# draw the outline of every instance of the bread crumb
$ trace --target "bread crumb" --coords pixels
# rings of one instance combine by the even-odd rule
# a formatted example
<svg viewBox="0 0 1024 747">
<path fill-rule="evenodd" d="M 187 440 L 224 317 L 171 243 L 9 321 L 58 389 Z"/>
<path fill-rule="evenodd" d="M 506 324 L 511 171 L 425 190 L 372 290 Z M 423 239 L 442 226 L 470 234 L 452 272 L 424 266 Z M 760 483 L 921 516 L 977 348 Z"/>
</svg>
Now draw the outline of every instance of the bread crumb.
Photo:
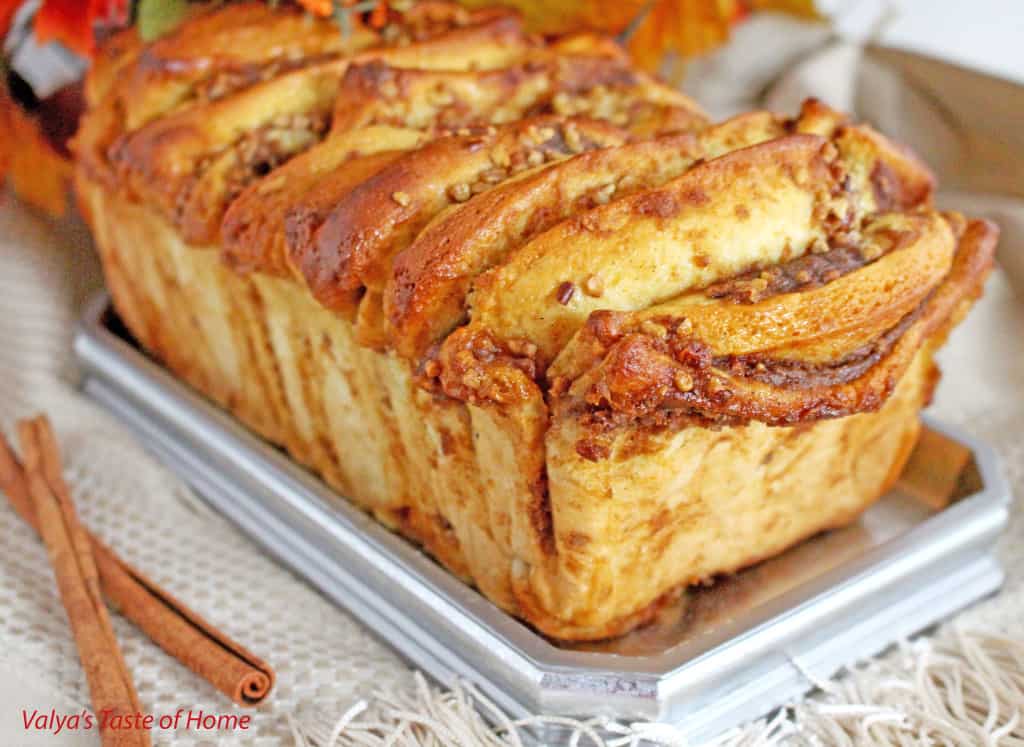
<svg viewBox="0 0 1024 747">
<path fill-rule="evenodd" d="M 449 191 L 450 197 L 455 201 L 460 203 L 469 200 L 472 195 L 472 190 L 469 184 L 462 182 L 452 186 Z"/>
<path fill-rule="evenodd" d="M 604 288 L 604 284 L 599 275 L 592 274 L 585 280 L 583 288 L 587 294 L 593 297 L 599 297 L 603 294 Z"/>
<path fill-rule="evenodd" d="M 863 245 L 860 250 L 865 260 L 872 261 L 879 259 L 885 252 L 884 248 L 875 242 L 868 242 Z"/>
<path fill-rule="evenodd" d="M 511 160 L 507 151 L 503 150 L 497 150 L 491 153 L 491 161 L 497 166 L 506 169 L 511 165 Z"/>
<path fill-rule="evenodd" d="M 640 328 L 642 332 L 651 336 L 661 339 L 667 337 L 668 331 L 665 327 L 651 320 L 644 320 L 641 325 Z"/>
<path fill-rule="evenodd" d="M 599 189 L 594 195 L 595 204 L 602 205 L 609 203 L 617 188 L 615 183 L 610 183 Z"/>
<path fill-rule="evenodd" d="M 569 122 L 564 125 L 563 130 L 563 137 L 569 149 L 574 153 L 581 153 L 584 149 L 583 143 L 575 123 Z"/>
<path fill-rule="evenodd" d="M 692 390 L 694 386 L 694 382 L 692 377 L 688 372 L 680 370 L 676 373 L 674 379 L 675 387 L 682 392 L 688 392 Z"/>
<path fill-rule="evenodd" d="M 566 281 L 559 285 L 556 291 L 556 300 L 563 305 L 568 305 L 575 293 L 576 286 L 572 282 Z"/>
</svg>

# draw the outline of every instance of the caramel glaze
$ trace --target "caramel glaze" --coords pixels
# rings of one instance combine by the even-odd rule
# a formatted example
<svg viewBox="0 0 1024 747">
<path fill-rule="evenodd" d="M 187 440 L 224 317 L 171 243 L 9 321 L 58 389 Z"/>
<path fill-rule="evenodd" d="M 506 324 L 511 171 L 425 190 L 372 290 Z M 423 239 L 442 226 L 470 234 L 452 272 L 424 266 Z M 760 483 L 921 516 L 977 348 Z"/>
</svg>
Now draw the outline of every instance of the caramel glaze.
<svg viewBox="0 0 1024 747">
<path fill-rule="evenodd" d="M 578 454 L 591 461 L 609 457 L 611 433 L 624 426 L 654 429 L 742 425 L 756 420 L 774 426 L 789 426 L 877 410 L 887 400 L 923 341 L 951 326 L 979 293 L 992 264 L 998 231 L 989 221 L 965 221 L 956 214 L 947 217 L 959 241 L 949 274 L 917 306 L 876 337 L 834 360 L 821 362 L 775 357 L 769 353 L 715 356 L 709 345 L 689 333 L 685 318 L 655 317 L 630 325 L 628 313 L 604 311 L 592 313 L 585 328 L 598 347 L 594 367 L 579 377 L 548 377 L 535 345 L 527 340 L 498 341 L 489 333 L 463 326 L 450 335 L 443 349 L 434 345 L 417 370 L 420 385 L 438 394 L 479 405 L 509 406 L 543 392 L 555 417 L 575 416 L 588 434 L 577 443 Z M 821 286 L 885 255 L 867 257 L 857 249 L 842 246 L 817 255 L 809 255 L 773 268 L 772 295 L 791 293 Z M 724 292 L 725 284 L 707 292 L 722 301 L 748 303 L 745 293 L 734 299 Z M 803 283 L 793 279 L 805 270 L 812 276 Z M 905 239 L 892 242 L 888 252 L 905 244 Z"/>
<path fill-rule="evenodd" d="M 461 327 L 449 336 L 442 355 L 441 346 L 434 346 L 417 369 L 417 382 L 425 389 L 459 400 L 483 406 L 495 404 L 509 406 L 529 399 L 540 387 L 544 387 L 544 368 L 534 344 L 526 340 L 499 341 L 487 332 Z"/>
<path fill-rule="evenodd" d="M 800 291 L 822 286 L 862 267 L 870 261 L 860 248 L 840 245 L 819 254 L 810 254 L 775 267 L 749 271 L 729 280 L 707 287 L 706 294 L 709 298 L 730 300 L 739 303 L 755 303 L 766 298 L 783 293 Z"/>
<path fill-rule="evenodd" d="M 670 317 L 657 320 L 665 335 L 619 325 L 621 315 L 611 312 L 593 315 L 588 324 L 607 351 L 601 363 L 602 372 L 582 393 L 572 392 L 570 381 L 553 381 L 552 392 L 563 396 L 556 400 L 556 414 L 577 416 L 590 433 L 577 444 L 578 454 L 592 460 L 610 456 L 608 436 L 616 428 L 627 424 L 658 428 L 695 424 L 707 427 L 746 424 L 754 419 L 771 425 L 793 425 L 877 410 L 886 401 L 920 345 L 933 334 L 944 334 L 979 294 L 993 263 L 998 230 L 988 221 L 972 221 L 965 226 L 948 276 L 914 309 L 872 341 L 834 361 L 821 363 L 773 358 L 769 355 L 714 356 L 707 345 L 687 334 L 685 322 Z"/>
</svg>

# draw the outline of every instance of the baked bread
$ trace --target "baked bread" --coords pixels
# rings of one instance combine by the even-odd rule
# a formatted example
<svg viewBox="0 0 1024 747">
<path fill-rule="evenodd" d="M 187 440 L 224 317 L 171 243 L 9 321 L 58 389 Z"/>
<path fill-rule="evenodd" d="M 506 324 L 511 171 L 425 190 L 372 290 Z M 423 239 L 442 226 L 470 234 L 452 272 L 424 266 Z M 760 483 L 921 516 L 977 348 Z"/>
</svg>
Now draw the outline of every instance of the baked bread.
<svg viewBox="0 0 1024 747">
<path fill-rule="evenodd" d="M 389 526 L 405 534 L 499 605 L 553 638 L 596 639 L 628 632 L 684 588 L 758 562 L 817 532 L 852 521 L 893 483 L 916 440 L 918 417 L 938 378 L 931 355 L 981 291 L 997 240 L 994 226 L 932 207 L 933 177 L 911 154 L 813 100 L 793 119 L 758 111 L 712 125 L 691 100 L 632 68 L 614 42 L 588 33 L 552 41 L 526 33 L 513 13 L 425 1 L 391 14 L 380 32 L 356 24 L 350 36 L 289 6 L 242 2 L 202 10 L 161 40 L 144 45 L 130 31 L 108 42 L 89 78 L 88 111 L 75 144 L 79 198 L 95 235 L 117 310 L 143 346 L 181 377 Z"/>
</svg>

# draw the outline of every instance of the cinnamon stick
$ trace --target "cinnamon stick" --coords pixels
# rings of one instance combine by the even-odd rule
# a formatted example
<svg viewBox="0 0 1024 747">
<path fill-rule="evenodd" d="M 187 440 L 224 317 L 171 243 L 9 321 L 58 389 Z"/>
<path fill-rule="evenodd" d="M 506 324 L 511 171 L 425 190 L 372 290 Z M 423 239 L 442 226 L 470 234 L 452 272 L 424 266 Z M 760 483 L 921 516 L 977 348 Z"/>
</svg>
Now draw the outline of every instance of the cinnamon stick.
<svg viewBox="0 0 1024 747">
<path fill-rule="evenodd" d="M 223 633 L 143 574 L 120 558 L 94 535 L 89 538 L 103 593 L 112 607 L 133 622 L 167 653 L 180 661 L 239 705 L 254 706 L 263 701 L 274 687 L 274 673 L 269 665 Z M 29 498 L 25 472 L 0 433 L 0 491 L 6 493 L 12 505 L 25 521 L 39 531 L 39 525 Z"/>
<path fill-rule="evenodd" d="M 60 463 L 48 424 L 43 418 L 19 423 L 18 428 L 27 471 L 28 497 L 49 555 L 63 603 L 67 612 L 98 719 L 102 742 L 105 747 L 145 747 L 151 744 L 148 731 L 143 729 L 122 729 L 111 726 L 115 719 L 130 724 L 142 710 L 100 594 L 99 575 L 91 554 L 90 544 L 78 519 L 63 480 L 53 480 L 52 470 Z"/>
</svg>

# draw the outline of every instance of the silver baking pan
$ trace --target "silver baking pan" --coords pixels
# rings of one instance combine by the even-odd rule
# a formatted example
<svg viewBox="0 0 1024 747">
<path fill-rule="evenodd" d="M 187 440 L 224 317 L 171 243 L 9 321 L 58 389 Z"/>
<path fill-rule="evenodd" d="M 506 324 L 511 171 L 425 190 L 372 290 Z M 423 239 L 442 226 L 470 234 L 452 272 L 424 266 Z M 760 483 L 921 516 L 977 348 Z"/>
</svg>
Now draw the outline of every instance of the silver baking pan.
<svg viewBox="0 0 1024 747">
<path fill-rule="evenodd" d="M 695 742 L 767 713 L 813 688 L 813 681 L 931 625 L 1000 587 L 1003 576 L 992 549 L 1006 522 L 1009 491 L 991 448 L 951 428 L 926 419 L 926 427 L 942 439 L 961 443 L 971 451 L 952 502 L 942 510 L 929 507 L 904 486 L 892 490 L 852 526 L 815 537 L 784 554 L 706 588 L 688 592 L 678 606 L 665 611 L 656 622 L 623 638 L 580 646 L 552 642 L 505 613 L 443 569 L 412 544 L 382 527 L 273 447 L 248 432 L 224 412 L 183 385 L 131 343 L 104 296 L 91 303 L 74 340 L 84 391 L 126 423 L 156 455 L 189 482 L 209 503 L 290 568 L 361 621 L 421 669 L 443 683 L 466 678 L 514 717 L 530 713 L 656 720 L 678 724 Z"/>
</svg>

